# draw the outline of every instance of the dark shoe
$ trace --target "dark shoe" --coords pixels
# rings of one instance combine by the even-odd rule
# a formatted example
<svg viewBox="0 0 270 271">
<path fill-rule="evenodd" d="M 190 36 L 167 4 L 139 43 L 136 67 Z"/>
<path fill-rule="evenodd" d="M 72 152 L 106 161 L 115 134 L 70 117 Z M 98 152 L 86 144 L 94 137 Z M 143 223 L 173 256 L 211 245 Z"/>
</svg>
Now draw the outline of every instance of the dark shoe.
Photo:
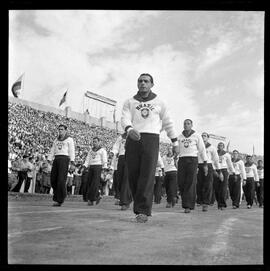
<svg viewBox="0 0 270 271">
<path fill-rule="evenodd" d="M 121 208 L 122 211 L 128 210 L 130 207 L 129 205 L 122 205 Z"/>
<path fill-rule="evenodd" d="M 57 202 L 52 205 L 54 207 L 60 207 L 61 205 L 62 204 Z"/>
<path fill-rule="evenodd" d="M 232 208 L 235 209 L 239 208 L 238 207 L 234 205 Z"/>
<path fill-rule="evenodd" d="M 166 208 L 171 208 L 172 207 L 172 203 L 167 202 L 169 203 L 166 204 Z"/>
<path fill-rule="evenodd" d="M 99 203 L 102 198 L 103 197 L 99 197 L 96 201 L 96 205 L 99 204 Z"/>
<path fill-rule="evenodd" d="M 147 215 L 143 214 L 138 214 L 136 217 L 136 221 L 139 223 L 143 223 L 147 222 L 148 218 Z"/>
<path fill-rule="evenodd" d="M 88 206 L 93 206 L 94 204 L 94 202 L 89 200 L 88 201 Z"/>
<path fill-rule="evenodd" d="M 117 199 L 115 202 L 115 205 L 119 205 L 120 201 L 120 200 Z"/>
<path fill-rule="evenodd" d="M 190 208 L 185 208 L 185 212 L 184 210 L 185 213 L 190 213 L 191 212 Z"/>
<path fill-rule="evenodd" d="M 250 209 L 251 209 L 251 205 L 247 205 L 247 208 Z"/>
<path fill-rule="evenodd" d="M 203 205 L 202 210 L 203 211 L 205 212 L 208 211 L 208 206 L 207 205 Z"/>
</svg>

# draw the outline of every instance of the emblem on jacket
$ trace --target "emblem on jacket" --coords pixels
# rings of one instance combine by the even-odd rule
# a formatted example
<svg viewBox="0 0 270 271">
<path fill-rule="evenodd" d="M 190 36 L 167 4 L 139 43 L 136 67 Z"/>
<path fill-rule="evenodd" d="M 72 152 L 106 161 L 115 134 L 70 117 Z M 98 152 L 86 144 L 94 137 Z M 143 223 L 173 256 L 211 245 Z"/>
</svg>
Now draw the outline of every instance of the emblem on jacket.
<svg viewBox="0 0 270 271">
<path fill-rule="evenodd" d="M 187 147 L 188 149 L 190 142 L 191 144 L 191 140 L 189 139 L 185 139 L 187 138 L 184 139 L 181 141 L 186 149 Z"/>
<path fill-rule="evenodd" d="M 143 118 L 147 118 L 149 115 L 149 109 L 148 108 L 144 108 L 141 110 L 141 114 Z"/>
<path fill-rule="evenodd" d="M 62 142 L 58 142 L 57 145 L 58 150 L 61 150 L 63 146 L 63 143 Z"/>
</svg>

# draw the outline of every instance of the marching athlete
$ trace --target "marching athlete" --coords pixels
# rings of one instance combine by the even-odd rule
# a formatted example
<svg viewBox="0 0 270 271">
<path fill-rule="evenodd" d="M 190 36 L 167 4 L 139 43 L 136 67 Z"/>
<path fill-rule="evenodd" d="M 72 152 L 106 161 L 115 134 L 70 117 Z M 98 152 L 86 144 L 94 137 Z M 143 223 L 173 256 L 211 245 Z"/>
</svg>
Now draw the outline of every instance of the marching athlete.
<svg viewBox="0 0 270 271">
<path fill-rule="evenodd" d="M 67 132 L 67 126 L 61 123 L 58 127 L 58 131 L 59 135 L 57 139 L 56 138 L 54 142 L 47 160 L 51 162 L 53 160 L 52 168 L 51 173 L 51 185 L 53 189 L 53 201 L 56 201 L 53 205 L 54 207 L 58 207 L 62 205 L 67 195 L 66 183 L 68 171 L 70 165 L 75 168 L 75 162 L 74 164 L 75 154 L 75 150 L 73 138 L 70 137 Z"/>
<path fill-rule="evenodd" d="M 186 213 L 190 213 L 194 208 L 196 200 L 196 188 L 197 176 L 198 160 L 198 156 L 201 155 L 203 163 L 203 170 L 205 175 L 209 174 L 208 173 L 207 158 L 205 146 L 201 136 L 193 130 L 192 131 L 193 124 L 192 120 L 186 119 L 184 122 L 184 129 L 182 133 L 178 136 L 178 140 L 180 148 L 180 151 L 178 163 L 178 172 L 177 172 L 179 188 L 182 200 L 182 208 L 184 208 Z"/>
<path fill-rule="evenodd" d="M 244 162 L 240 159 L 238 150 L 233 150 L 232 159 L 232 163 L 235 171 L 236 172 L 230 175 L 229 176 L 229 180 L 228 178 L 230 195 L 232 202 L 232 208 L 235 209 L 239 208 L 241 196 L 241 187 L 243 182 L 246 182 L 246 174 Z"/>
<path fill-rule="evenodd" d="M 259 178 L 256 165 L 253 163 L 251 155 L 247 155 L 246 158 L 245 168 L 246 172 L 246 182 L 243 182 L 243 188 L 245 196 L 247 203 L 247 208 L 249 209 L 251 208 L 253 204 L 253 200 L 255 195 L 255 182 L 259 182 Z"/>
<path fill-rule="evenodd" d="M 163 179 L 164 165 L 159 151 L 158 158 L 158 160 L 156 169 L 155 174 L 154 192 L 154 203 L 159 204 L 161 203 L 162 195 L 162 183 Z"/>
<path fill-rule="evenodd" d="M 112 151 L 116 159 L 118 159 L 117 168 L 117 179 L 119 186 L 120 201 L 119 204 L 121 206 L 121 210 L 128 210 L 132 201 L 132 197 L 129 185 L 128 178 L 127 168 L 125 156 L 125 152 L 126 136 L 127 136 L 126 132 L 125 132 L 117 138 L 116 142 L 113 146 Z"/>
<path fill-rule="evenodd" d="M 146 222 L 151 214 L 152 208 L 155 171 L 158 159 L 159 145 L 159 140 L 160 132 L 165 129 L 168 137 L 173 141 L 173 151 L 178 153 L 179 149 L 176 135 L 174 129 L 174 125 L 169 115 L 167 107 L 164 103 L 151 89 L 154 85 L 153 78 L 150 74 L 141 74 L 138 79 L 137 85 L 139 90 L 136 95 L 124 102 L 122 113 L 121 122 L 123 129 L 127 132 L 126 151 L 126 158 L 128 170 L 128 177 L 134 203 L 133 207 L 133 211 L 136 215 L 137 222 Z"/>
<path fill-rule="evenodd" d="M 203 159 L 201 155 L 198 156 L 198 164 L 197 187 L 197 195 L 199 199 L 199 201 L 202 205 L 202 211 L 208 211 L 208 206 L 210 205 L 213 191 L 213 172 L 215 167 L 216 174 L 221 175 L 221 173 L 218 154 L 216 148 L 213 146 L 208 142 L 209 138 L 209 134 L 205 132 L 203 133 L 202 134 L 202 138 L 205 145 L 207 157 L 207 161 L 208 171 L 207 175 L 205 175 L 204 168 Z"/>
<path fill-rule="evenodd" d="M 230 154 L 224 151 L 225 146 L 223 142 L 219 142 L 221 143 L 218 143 L 218 150 L 217 150 L 219 158 L 219 162 L 222 175 L 221 173 L 218 177 L 214 175 L 214 185 L 215 195 L 217 202 L 219 211 L 220 210 L 224 210 L 227 206 L 226 202 L 227 198 L 228 183 L 229 173 L 235 173 L 234 167 L 233 167 Z"/>
<path fill-rule="evenodd" d="M 166 190 L 167 199 L 167 203 L 166 208 L 169 208 L 174 207 L 177 201 L 177 189 L 178 191 L 177 182 L 177 169 L 176 158 L 173 154 L 172 149 L 172 145 L 168 146 L 166 155 L 163 156 L 164 171 L 165 173 L 164 181 Z"/>
<path fill-rule="evenodd" d="M 100 185 L 100 183 L 101 173 L 103 169 L 107 169 L 107 151 L 103 148 L 101 147 L 101 143 L 99 137 L 94 137 L 93 140 L 93 146 L 89 151 L 84 164 L 83 167 L 86 168 L 89 166 L 88 174 L 87 189 L 87 193 L 86 197 L 88 201 L 88 205 L 91 206 L 95 204 L 97 205 L 100 201 L 101 197 L 99 189 Z"/>
<path fill-rule="evenodd" d="M 259 182 L 257 184 L 256 190 L 257 198 L 259 203 L 259 207 L 262 208 L 264 203 L 264 171 L 263 162 L 262 160 L 258 160 L 257 173 L 258 171 Z"/>
</svg>

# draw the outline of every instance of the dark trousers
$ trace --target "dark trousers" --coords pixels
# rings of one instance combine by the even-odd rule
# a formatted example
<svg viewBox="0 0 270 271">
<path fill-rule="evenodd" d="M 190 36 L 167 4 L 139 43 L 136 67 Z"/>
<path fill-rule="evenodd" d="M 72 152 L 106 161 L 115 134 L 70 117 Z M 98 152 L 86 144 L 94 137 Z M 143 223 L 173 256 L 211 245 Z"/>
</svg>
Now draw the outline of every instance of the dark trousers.
<svg viewBox="0 0 270 271">
<path fill-rule="evenodd" d="M 215 197 L 217 201 L 218 208 L 223 207 L 227 207 L 226 201 L 228 193 L 228 173 L 227 169 L 221 169 L 221 171 L 224 177 L 224 179 L 222 182 L 218 177 L 214 177 L 214 183 Z"/>
<path fill-rule="evenodd" d="M 90 165 L 88 174 L 87 189 L 87 200 L 92 201 L 97 201 L 97 200 L 100 196 L 99 187 L 100 189 L 100 182 L 102 167 L 102 165 Z"/>
<path fill-rule="evenodd" d="M 22 171 L 18 171 L 18 182 L 12 190 L 12 192 L 19 192 L 21 188 L 22 183 L 27 180 L 27 172 Z"/>
<path fill-rule="evenodd" d="M 197 203 L 205 205 L 210 205 L 211 200 L 212 196 L 213 180 L 213 169 L 212 164 L 208 164 L 208 173 L 206 177 L 204 172 L 203 165 L 204 164 L 199 164 L 198 166 L 197 183 L 197 196 L 198 198 Z"/>
<path fill-rule="evenodd" d="M 75 188 L 74 193 L 75 195 L 79 195 L 80 190 L 81 188 L 82 176 L 76 175 L 75 174 L 74 179 Z"/>
<path fill-rule="evenodd" d="M 126 159 L 128 170 L 128 177 L 133 200 L 134 201 L 133 210 L 135 214 L 145 214 L 149 216 L 151 215 L 153 196 L 154 184 L 155 172 L 157 164 L 159 148 L 159 135 L 153 134 L 141 133 L 141 138 L 138 142 L 133 140 L 128 137 L 126 141 Z"/>
<path fill-rule="evenodd" d="M 114 194 L 114 198 L 118 200 L 120 199 L 120 191 L 119 186 L 118 173 L 116 169 L 113 174 L 113 186 Z M 118 168 L 118 163 L 117 166 Z"/>
<path fill-rule="evenodd" d="M 253 205 L 253 201 L 255 194 L 255 182 L 253 177 L 249 178 L 247 178 L 246 181 L 246 185 L 243 186 L 243 189 L 245 197 L 247 204 L 248 205 L 252 206 Z"/>
<path fill-rule="evenodd" d="M 241 191 L 241 179 L 240 175 L 230 175 L 229 178 L 228 182 L 231 200 L 232 200 L 232 205 L 238 207 L 239 207 L 240 203 Z"/>
<path fill-rule="evenodd" d="M 259 201 L 259 206 L 262 206 L 264 202 L 264 179 L 260 179 L 259 182 L 258 184 L 257 182 L 255 189 L 257 197 L 258 203 Z"/>
<path fill-rule="evenodd" d="M 32 177 L 27 177 L 25 183 L 24 192 L 28 193 L 29 188 L 31 183 Z"/>
<path fill-rule="evenodd" d="M 196 188 L 197 176 L 198 158 L 196 157 L 180 157 L 178 161 L 178 170 L 177 172 L 179 188 L 182 201 L 182 206 L 183 208 L 187 208 L 194 209 L 195 205 L 196 197 Z"/>
<path fill-rule="evenodd" d="M 155 176 L 154 192 L 154 201 L 155 203 L 159 203 L 161 202 L 162 194 L 162 177 L 160 176 Z"/>
<path fill-rule="evenodd" d="M 165 173 L 164 181 L 166 190 L 167 200 L 168 203 L 173 203 L 174 205 L 176 200 L 177 194 L 177 171 L 169 171 Z"/>
<path fill-rule="evenodd" d="M 68 156 L 62 155 L 57 155 L 54 160 L 53 162 L 50 179 L 51 179 L 51 186 L 53 189 L 53 201 L 57 202 L 61 204 L 63 203 L 67 195 L 66 181 L 67 179 L 68 170 L 70 159 Z"/>
<path fill-rule="evenodd" d="M 127 167 L 125 159 L 125 155 L 120 155 L 118 159 L 117 170 L 117 178 L 119 186 L 120 196 L 120 202 L 119 204 L 120 206 L 125 205 L 129 205 L 132 201 L 132 196 L 129 185 L 128 178 L 128 174 Z"/>
<path fill-rule="evenodd" d="M 83 171 L 81 181 L 82 181 L 80 191 L 81 196 L 82 194 L 83 200 L 83 201 L 87 201 L 87 196 L 88 182 L 88 178 L 89 168 L 88 168 Z"/>
</svg>

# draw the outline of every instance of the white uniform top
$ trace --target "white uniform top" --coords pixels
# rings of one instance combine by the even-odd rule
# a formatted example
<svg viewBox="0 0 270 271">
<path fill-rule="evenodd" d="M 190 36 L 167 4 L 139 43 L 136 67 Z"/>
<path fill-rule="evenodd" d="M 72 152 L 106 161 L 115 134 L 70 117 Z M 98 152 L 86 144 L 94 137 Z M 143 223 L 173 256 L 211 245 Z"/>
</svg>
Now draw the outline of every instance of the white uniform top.
<svg viewBox="0 0 270 271">
<path fill-rule="evenodd" d="M 177 138 L 179 143 L 180 149 L 179 157 L 198 157 L 200 154 L 203 161 L 207 161 L 207 157 L 206 152 L 205 145 L 202 139 L 201 135 L 200 135 L 196 132 L 195 132 L 188 137 L 186 137 L 181 133 Z"/>
<path fill-rule="evenodd" d="M 85 161 L 84 166 L 87 167 L 90 165 L 102 165 L 102 168 L 107 168 L 107 161 L 108 163 L 107 156 L 107 151 L 103 148 L 101 148 L 96 151 L 94 151 L 91 147 L 90 149 L 87 156 Z"/>
<path fill-rule="evenodd" d="M 51 149 L 50 153 L 48 156 L 48 160 L 50 161 L 57 155 L 64 155 L 69 156 L 71 161 L 74 161 L 75 157 L 75 150 L 73 138 L 69 137 L 62 141 L 57 139 L 54 140 L 53 145 Z"/>
<path fill-rule="evenodd" d="M 247 178 L 252 178 L 252 176 L 257 183 L 259 180 L 259 178 L 256 165 L 254 164 L 250 165 L 252 166 L 247 166 L 245 163 L 245 167 L 246 173 Z"/>
<path fill-rule="evenodd" d="M 155 176 L 161 176 L 162 171 L 162 167 L 163 169 L 164 167 L 163 161 L 160 155 L 160 152 L 158 155 L 157 168 L 156 166 Z"/>
<path fill-rule="evenodd" d="M 264 179 L 264 168 L 260 169 L 257 168 L 257 172 L 259 177 L 259 179 Z"/>
<path fill-rule="evenodd" d="M 120 155 L 124 155 L 125 153 L 125 147 L 126 139 L 122 138 L 122 136 L 119 136 L 113 146 L 112 151 L 114 154 L 114 155 L 118 154 Z"/>
<path fill-rule="evenodd" d="M 235 170 L 235 174 L 237 175 L 240 174 L 241 178 L 245 180 L 246 178 L 246 174 L 244 162 L 241 160 L 240 160 L 236 162 L 232 161 L 233 166 Z"/>
<path fill-rule="evenodd" d="M 35 167 L 30 161 L 29 163 L 29 167 L 30 171 L 27 171 L 27 177 L 29 178 L 33 178 L 33 172 L 35 168 Z"/>
<path fill-rule="evenodd" d="M 231 159 L 231 155 L 228 153 L 226 153 L 222 155 L 219 155 L 219 159 L 220 169 L 227 169 L 229 173 L 235 173 L 235 170 L 232 163 Z"/>
<path fill-rule="evenodd" d="M 173 171 L 177 171 L 177 169 L 175 165 L 175 161 L 173 156 L 171 157 L 169 157 L 166 155 L 161 158 L 163 158 L 164 170 L 166 172 Z"/>
<path fill-rule="evenodd" d="M 212 145 L 211 145 L 207 147 L 206 146 L 207 163 L 212 164 L 215 169 L 220 169 L 219 158 L 216 148 Z M 204 162 L 201 154 L 200 156 L 199 154 L 198 159 L 198 163 L 202 163 Z"/>
<path fill-rule="evenodd" d="M 176 134 L 174 128 L 174 124 L 172 120 L 169 115 L 167 107 L 163 101 L 156 96 L 152 99 L 144 102 L 141 102 L 133 97 L 125 101 L 123 107 L 122 111 L 121 124 L 124 130 L 129 126 L 135 129 L 141 133 L 148 133 L 159 134 L 164 129 L 170 139 L 176 138 Z"/>
</svg>

